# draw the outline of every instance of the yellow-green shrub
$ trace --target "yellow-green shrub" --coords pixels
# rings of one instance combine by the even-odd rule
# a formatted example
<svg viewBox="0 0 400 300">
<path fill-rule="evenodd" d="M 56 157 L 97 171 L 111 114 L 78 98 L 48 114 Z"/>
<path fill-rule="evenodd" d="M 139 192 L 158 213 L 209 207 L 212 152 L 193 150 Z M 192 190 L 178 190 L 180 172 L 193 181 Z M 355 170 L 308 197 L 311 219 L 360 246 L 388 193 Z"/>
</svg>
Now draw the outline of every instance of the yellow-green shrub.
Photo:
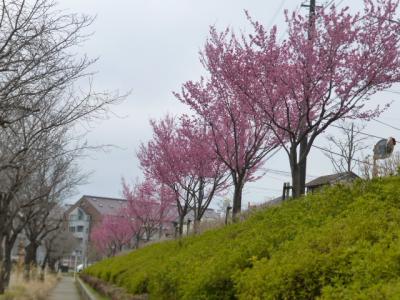
<svg viewBox="0 0 400 300">
<path fill-rule="evenodd" d="M 87 273 L 125 288 L 132 294 L 148 293 L 152 299 L 228 299 L 351 299 L 392 298 L 400 289 L 400 178 L 393 177 L 369 182 L 357 182 L 352 186 L 337 186 L 301 199 L 288 201 L 279 206 L 257 212 L 245 222 L 206 232 L 200 236 L 185 238 L 179 241 L 155 244 L 122 256 L 105 260 L 87 269 Z"/>
</svg>

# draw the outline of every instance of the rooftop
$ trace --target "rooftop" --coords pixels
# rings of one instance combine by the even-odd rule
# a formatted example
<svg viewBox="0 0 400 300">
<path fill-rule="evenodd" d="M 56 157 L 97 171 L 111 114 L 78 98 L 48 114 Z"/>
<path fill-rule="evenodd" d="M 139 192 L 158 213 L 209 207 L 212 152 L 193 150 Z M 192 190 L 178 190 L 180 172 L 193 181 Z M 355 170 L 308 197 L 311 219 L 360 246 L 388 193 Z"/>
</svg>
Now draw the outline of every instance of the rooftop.
<svg viewBox="0 0 400 300">
<path fill-rule="evenodd" d="M 126 203 L 126 199 L 114 198 L 85 195 L 81 198 L 83 199 L 83 198 L 89 202 L 101 215 L 115 215 Z"/>
<path fill-rule="evenodd" d="M 341 172 L 343 173 L 338 173 L 319 177 L 311 181 L 306 184 L 306 187 L 315 187 L 323 185 L 330 184 L 342 181 L 351 180 L 355 180 L 353 179 L 359 178 L 359 176 L 352 172 Z"/>
</svg>

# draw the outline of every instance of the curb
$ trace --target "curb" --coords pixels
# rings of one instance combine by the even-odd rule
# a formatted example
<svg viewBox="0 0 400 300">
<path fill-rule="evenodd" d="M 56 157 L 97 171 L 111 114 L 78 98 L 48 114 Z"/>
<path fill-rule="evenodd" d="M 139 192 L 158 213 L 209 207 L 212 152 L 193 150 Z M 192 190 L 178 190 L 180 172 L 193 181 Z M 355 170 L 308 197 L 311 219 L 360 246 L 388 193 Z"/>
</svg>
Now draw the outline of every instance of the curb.
<svg viewBox="0 0 400 300">
<path fill-rule="evenodd" d="M 85 285 L 79 277 L 76 277 L 76 283 L 79 293 L 82 297 L 83 300 L 97 300 L 97 298 Z"/>
</svg>

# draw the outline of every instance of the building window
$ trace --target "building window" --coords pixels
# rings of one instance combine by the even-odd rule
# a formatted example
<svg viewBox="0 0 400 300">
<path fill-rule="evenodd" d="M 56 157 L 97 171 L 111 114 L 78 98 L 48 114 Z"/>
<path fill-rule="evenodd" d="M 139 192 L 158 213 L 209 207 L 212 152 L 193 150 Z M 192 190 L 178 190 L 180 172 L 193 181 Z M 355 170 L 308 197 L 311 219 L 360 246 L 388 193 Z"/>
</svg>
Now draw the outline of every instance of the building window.
<svg viewBox="0 0 400 300">
<path fill-rule="evenodd" d="M 73 232 L 71 233 L 75 232 L 75 227 L 74 226 L 70 226 L 69 228 L 69 232 Z"/>
<path fill-rule="evenodd" d="M 80 209 L 78 209 L 78 220 L 84 220 L 84 214 L 82 210 Z"/>
<path fill-rule="evenodd" d="M 77 238 L 77 239 L 80 245 L 81 244 L 83 243 L 83 238 Z"/>
<path fill-rule="evenodd" d="M 84 230 L 84 226 L 80 225 L 78 226 L 77 227 L 77 232 L 83 232 Z"/>
</svg>

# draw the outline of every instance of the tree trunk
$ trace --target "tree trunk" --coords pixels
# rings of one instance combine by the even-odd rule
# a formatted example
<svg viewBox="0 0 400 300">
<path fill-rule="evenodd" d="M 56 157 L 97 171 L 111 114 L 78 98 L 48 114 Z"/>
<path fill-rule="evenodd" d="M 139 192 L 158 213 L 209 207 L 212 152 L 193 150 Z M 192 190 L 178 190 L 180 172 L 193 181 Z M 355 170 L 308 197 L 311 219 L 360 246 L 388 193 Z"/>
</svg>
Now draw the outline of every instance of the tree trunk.
<svg viewBox="0 0 400 300">
<path fill-rule="evenodd" d="M 242 194 L 244 182 L 243 177 L 245 176 L 238 176 L 238 179 L 234 187 L 233 205 L 232 212 L 232 218 L 234 222 L 237 221 L 238 214 L 241 212 L 242 196 Z"/>
<path fill-rule="evenodd" d="M 200 231 L 200 224 L 201 220 L 199 220 L 195 219 L 193 223 L 193 232 L 194 234 L 198 234 Z"/>
<path fill-rule="evenodd" d="M 0 295 L 5 293 L 4 292 L 6 287 L 5 285 L 3 268 L 4 259 L 3 250 L 4 252 L 3 241 L 4 239 L 0 232 Z"/>
<path fill-rule="evenodd" d="M 356 146 L 354 140 L 355 136 L 354 135 L 354 123 L 352 123 L 351 126 L 350 136 L 348 154 L 349 154 L 347 158 L 347 172 L 349 172 L 349 174 L 352 170 L 352 163 L 355 152 L 355 149 L 354 149 Z"/>
<path fill-rule="evenodd" d="M 0 265 L 0 295 L 4 294 L 5 291 L 9 284 L 10 279 L 11 267 L 11 262 L 7 262 L 10 261 L 6 258 L 5 257 L 3 261 Z"/>
<path fill-rule="evenodd" d="M 140 235 L 138 234 L 136 234 L 135 249 L 139 249 L 140 239 Z"/>
<path fill-rule="evenodd" d="M 51 258 L 49 256 L 48 260 L 49 262 L 48 264 L 50 271 L 56 273 L 54 272 L 59 271 L 59 267 L 57 271 L 56 268 L 57 259 Z"/>
<path fill-rule="evenodd" d="M 161 223 L 159 226 L 158 232 L 159 240 L 163 239 L 162 238 L 163 232 L 163 227 Z"/>
<path fill-rule="evenodd" d="M 45 279 L 45 272 L 47 263 L 49 259 L 49 256 L 47 251 L 46 250 L 46 254 L 41 265 L 40 272 L 40 281 L 44 281 Z"/>
<path fill-rule="evenodd" d="M 299 169 L 299 180 L 298 187 L 299 191 L 298 196 L 306 194 L 305 193 L 306 176 L 307 168 L 307 149 L 308 139 L 306 135 L 302 140 L 300 144 L 300 155 L 298 167 Z"/>
<path fill-rule="evenodd" d="M 41 269 L 44 270 L 45 270 L 47 262 L 49 261 L 49 255 L 47 251 L 46 250 L 46 254 L 41 265 Z"/>
<path fill-rule="evenodd" d="M 7 241 L 4 246 L 4 254 L 2 262 L 0 264 L 0 294 L 4 294 L 5 290 L 9 285 L 12 267 L 11 254 L 13 243 Z"/>
<path fill-rule="evenodd" d="M 7 286 L 5 280 L 4 264 L 5 260 L 4 245 L 5 237 L 6 239 L 3 229 L 4 231 L 4 218 L 2 214 L 0 214 L 0 262 L 0 295 L 3 294 Z M 2 207 L 2 203 L 1 201 L 2 199 L 0 197 L 0 208 Z"/>
<path fill-rule="evenodd" d="M 308 137 L 306 133 L 303 138 L 300 140 L 300 144 L 299 157 L 297 166 L 296 171 L 292 174 L 292 178 L 297 180 L 293 182 L 292 186 L 297 188 L 295 193 L 293 190 L 293 197 L 296 198 L 301 196 L 305 194 L 305 189 L 307 166 L 307 156 L 309 151 L 307 150 L 308 146 Z M 308 40 L 312 42 L 312 32 L 314 27 L 315 21 L 314 19 L 315 15 L 315 4 L 316 0 L 310 0 L 310 4 L 309 8 L 310 10 L 309 17 L 309 21 Z M 309 96 L 307 96 L 307 100 L 302 103 L 303 116 L 301 120 L 301 133 L 305 133 L 303 130 L 307 127 L 307 120 L 309 113 L 307 105 L 309 101 Z M 311 95 L 311 88 L 312 82 L 307 80 L 305 89 L 307 94 Z"/>
<path fill-rule="evenodd" d="M 302 190 L 301 183 L 301 174 L 300 169 L 298 164 L 296 164 L 292 169 L 292 196 L 293 198 L 297 198 L 301 196 L 301 188 Z"/>
<path fill-rule="evenodd" d="M 27 282 L 28 281 L 31 279 L 31 267 L 35 267 L 37 266 L 36 257 L 38 245 L 35 243 L 31 243 L 25 247 L 25 254 L 24 267 L 25 265 L 24 278 Z"/>
<path fill-rule="evenodd" d="M 184 217 L 186 216 L 182 215 L 180 216 L 179 217 L 178 232 L 178 236 L 181 237 L 182 237 L 183 233 L 184 221 Z"/>
<path fill-rule="evenodd" d="M 295 198 L 300 197 L 301 193 L 302 186 L 301 185 L 301 171 L 297 158 L 297 148 L 293 146 L 292 146 L 290 150 L 289 158 L 291 170 L 292 182 L 292 197 Z"/>
<path fill-rule="evenodd" d="M 5 290 L 6 287 L 5 282 L 3 278 L 2 266 L 0 264 L 0 295 L 4 294 Z"/>
</svg>

